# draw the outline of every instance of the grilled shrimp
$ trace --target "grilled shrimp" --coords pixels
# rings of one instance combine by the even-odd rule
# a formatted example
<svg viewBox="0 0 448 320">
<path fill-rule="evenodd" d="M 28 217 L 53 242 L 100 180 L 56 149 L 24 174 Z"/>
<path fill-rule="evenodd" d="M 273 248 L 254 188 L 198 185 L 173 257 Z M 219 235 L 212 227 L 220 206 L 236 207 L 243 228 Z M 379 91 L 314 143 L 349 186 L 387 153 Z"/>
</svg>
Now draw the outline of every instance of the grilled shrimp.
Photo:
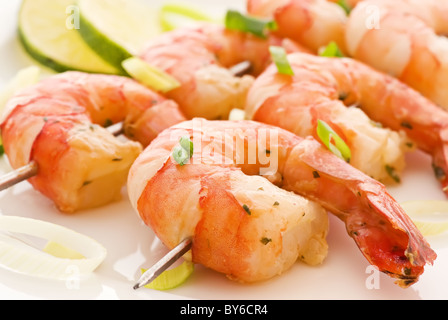
<svg viewBox="0 0 448 320">
<path fill-rule="evenodd" d="M 325 121 L 344 139 L 351 150 L 350 164 L 370 176 L 386 184 L 397 182 L 405 165 L 404 155 L 406 150 L 411 150 L 407 135 L 380 126 L 377 121 L 372 121 L 361 109 L 367 108 L 387 110 L 393 108 L 405 110 L 406 106 L 401 101 L 389 99 L 409 93 L 415 95 L 411 90 L 397 84 L 386 76 L 350 59 L 326 58 L 306 54 L 297 53 L 287 56 L 295 74 L 291 77 L 279 74 L 275 66 L 271 66 L 257 78 L 248 94 L 246 112 L 249 119 L 275 125 L 304 137 L 310 135 L 318 138 L 316 128 L 319 120 Z M 382 120 L 390 116 L 391 111 L 380 114 Z M 349 105 L 359 104 L 360 108 L 344 106 L 344 102 Z"/>
<path fill-rule="evenodd" d="M 120 196 L 122 187 L 125 183 L 130 166 L 141 151 L 160 131 L 174 124 L 185 120 L 176 103 L 163 97 L 132 80 L 124 77 L 67 72 L 46 79 L 14 96 L 6 105 L 7 111 L 0 126 L 6 154 L 13 168 L 18 168 L 33 162 L 37 164 L 38 173 L 28 181 L 38 190 L 52 200 L 61 211 L 68 212 L 99 206 L 114 200 Z M 116 138 L 101 126 L 123 121 L 126 135 L 140 142 L 122 141 Z"/>
<path fill-rule="evenodd" d="M 444 35 L 448 34 L 448 0 L 399 0 L 395 1 L 381 0 L 366 0 L 359 3 L 351 13 L 347 23 L 346 32 L 346 41 L 348 53 L 353 57 L 385 72 L 389 73 L 417 90 L 442 108 L 448 109 L 448 91 L 445 86 L 448 81 L 448 42 Z"/>
<path fill-rule="evenodd" d="M 274 34 L 291 39 L 301 44 L 310 49 L 315 53 L 322 47 L 333 41 L 337 43 L 340 49 L 345 53 L 345 28 L 347 20 L 347 15 L 340 5 L 324 0 L 247 0 L 247 10 L 249 14 L 257 17 L 274 19 L 277 23 L 278 29 Z"/>
<path fill-rule="evenodd" d="M 207 24 L 196 27 L 179 29 L 165 33 L 151 41 L 141 55 L 142 59 L 152 65 L 161 69 L 175 78 L 181 83 L 180 87 L 167 93 L 167 97 L 177 102 L 187 118 L 202 117 L 212 120 L 221 119 L 227 119 L 231 110 L 235 108 L 244 109 L 246 93 L 253 82 L 253 76 L 247 75 L 240 77 L 234 75 L 228 68 L 244 61 L 249 61 L 252 66 L 251 75 L 258 75 L 271 61 L 269 50 L 270 44 L 282 45 L 290 51 L 305 50 L 288 40 L 282 40 L 274 36 L 267 39 L 262 39 L 247 33 L 228 30 L 223 27 L 212 24 Z"/>
<path fill-rule="evenodd" d="M 312 137 L 302 138 L 286 130 L 253 121 L 209 121 L 202 119 L 195 119 L 174 126 L 160 134 L 138 158 L 131 168 L 128 180 L 128 190 L 131 203 L 144 221 L 168 247 L 172 248 L 185 238 L 192 237 L 192 249 L 188 258 L 242 282 L 252 282 L 268 279 L 288 269 L 297 258 L 312 264 L 321 264 L 327 253 L 326 237 L 329 222 L 320 206 L 332 212 L 345 222 L 348 234 L 353 238 L 368 261 L 397 280 L 399 286 L 406 287 L 416 282 L 423 271 L 426 263 L 432 264 L 436 255 L 403 210 L 387 192 L 384 185 L 362 173 L 326 149 Z M 188 164 L 178 165 L 172 156 L 173 149 L 184 135 L 191 138 L 194 150 Z"/>
</svg>

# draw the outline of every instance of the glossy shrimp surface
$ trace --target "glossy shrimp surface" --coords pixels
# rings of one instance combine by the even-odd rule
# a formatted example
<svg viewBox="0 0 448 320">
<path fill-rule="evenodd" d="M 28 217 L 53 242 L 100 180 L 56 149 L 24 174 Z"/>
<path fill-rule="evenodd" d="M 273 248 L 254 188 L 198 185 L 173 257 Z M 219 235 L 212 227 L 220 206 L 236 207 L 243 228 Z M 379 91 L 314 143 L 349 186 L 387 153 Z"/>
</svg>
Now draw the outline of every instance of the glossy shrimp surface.
<svg viewBox="0 0 448 320">
<path fill-rule="evenodd" d="M 347 24 L 346 35 L 347 50 L 350 55 L 378 69 L 391 74 L 417 90 L 443 108 L 448 109 L 448 91 L 445 86 L 448 81 L 448 42 L 445 36 L 448 32 L 448 0 L 399 0 L 395 1 L 381 0 L 366 0 L 359 3 L 351 13 Z"/>
<path fill-rule="evenodd" d="M 142 218 L 170 249 L 186 237 L 193 237 L 193 246 L 191 252 L 191 260 L 223 273 L 236 280 L 250 282 L 267 279 L 286 270 L 298 257 L 312 264 L 321 263 L 327 252 L 326 236 L 328 223 L 323 211 L 316 203 L 335 214 L 345 222 L 348 234 L 353 238 L 368 261 L 392 277 L 404 288 L 415 283 L 423 272 L 425 264 L 432 264 L 436 256 L 412 222 L 382 184 L 362 173 L 324 148 L 311 137 L 304 139 L 288 131 L 257 122 L 247 121 L 207 121 L 203 119 L 195 119 L 175 126 L 161 133 L 139 157 L 131 168 L 128 180 L 128 190 L 131 203 Z M 185 134 L 193 140 L 194 152 L 189 163 L 181 166 L 172 159 L 172 150 Z"/>
<path fill-rule="evenodd" d="M 269 67 L 255 82 L 248 95 L 246 112 L 250 119 L 278 126 L 304 137 L 311 135 L 318 139 L 317 130 L 318 120 L 325 121 L 345 140 L 351 151 L 350 164 L 372 177 L 384 183 L 393 183 L 399 181 L 401 173 L 405 165 L 404 155 L 406 150 L 411 150 L 406 135 L 383 127 L 377 122 L 370 119 L 361 109 L 367 106 L 378 107 L 378 104 L 384 104 L 383 110 L 387 110 L 392 102 L 403 108 L 402 101 L 390 101 L 386 99 L 402 93 L 384 85 L 390 81 L 388 77 L 349 59 L 326 58 L 295 52 L 287 57 L 295 73 L 292 77 L 279 74 L 275 66 Z M 406 93 L 410 90 L 399 87 Z M 344 103 L 354 106 L 347 107 Z M 387 118 L 387 111 L 383 116 Z"/>
<path fill-rule="evenodd" d="M 301 44 L 310 49 L 315 53 L 321 48 L 329 44 L 330 42 L 335 41 L 341 50 L 345 51 L 345 27 L 347 20 L 347 15 L 340 5 L 324 0 L 247 0 L 247 12 L 251 15 L 258 17 L 274 19 L 277 23 L 279 29 L 274 33 L 281 37 L 285 37 L 293 40 Z"/>
<path fill-rule="evenodd" d="M 243 109 L 247 92 L 253 82 L 253 78 L 250 74 L 239 77 L 234 75 L 229 68 L 243 61 L 249 61 L 252 66 L 251 73 L 255 75 L 260 73 L 271 61 L 269 50 L 269 45 L 273 44 L 280 45 L 284 43 L 292 50 L 297 50 L 292 43 L 273 37 L 266 40 L 246 33 L 228 30 L 223 27 L 211 24 L 195 27 L 178 29 L 161 35 L 149 43 L 142 54 L 142 58 L 150 64 L 161 69 L 175 78 L 181 83 L 180 87 L 169 92 L 167 96 L 177 102 L 182 110 L 189 119 L 196 117 L 203 117 L 211 120 L 222 119 L 227 119 L 231 110 L 235 108 Z"/>
<path fill-rule="evenodd" d="M 185 120 L 176 103 L 165 98 L 128 78 L 115 76 L 86 74 L 77 72 L 67 72 L 46 79 L 14 96 L 7 104 L 7 111 L 1 124 L 2 136 L 6 154 L 13 168 L 19 168 L 33 161 L 38 165 L 38 174 L 28 181 L 39 191 L 53 201 L 60 211 L 69 212 L 102 205 L 118 198 L 125 183 L 129 168 L 141 151 L 160 131 L 174 124 Z M 124 131 L 127 136 L 140 142 L 118 139 L 101 126 L 124 121 Z"/>
</svg>

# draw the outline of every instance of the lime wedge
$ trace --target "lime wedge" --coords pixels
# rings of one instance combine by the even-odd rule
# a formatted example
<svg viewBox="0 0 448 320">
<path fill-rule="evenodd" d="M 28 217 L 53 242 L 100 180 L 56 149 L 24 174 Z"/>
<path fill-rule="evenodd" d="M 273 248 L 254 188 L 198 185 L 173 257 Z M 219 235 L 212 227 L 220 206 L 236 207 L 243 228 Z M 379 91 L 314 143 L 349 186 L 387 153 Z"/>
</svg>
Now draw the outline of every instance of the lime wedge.
<svg viewBox="0 0 448 320">
<path fill-rule="evenodd" d="M 161 70 L 148 64 L 147 62 L 137 57 L 132 57 L 123 61 L 122 65 L 125 71 L 136 80 L 140 82 L 146 86 L 156 91 L 165 93 L 179 87 L 180 83 L 174 78 L 168 74 Z"/>
<path fill-rule="evenodd" d="M 79 14 L 74 4 L 74 0 L 24 0 L 21 7 L 19 15 L 19 33 L 20 39 L 26 51 L 36 60 L 45 66 L 59 72 L 70 70 L 111 74 L 119 73 L 119 71 L 106 62 L 85 43 L 76 28 Z"/>
<path fill-rule="evenodd" d="M 146 5 L 138 0 L 78 0 L 77 4 L 80 10 L 80 27 L 79 31 L 87 44 L 107 61 L 118 68 L 121 68 L 122 61 L 134 55 L 139 55 L 149 40 L 161 33 L 161 29 L 158 14 L 158 10 Z"/>
<path fill-rule="evenodd" d="M 165 271 L 161 274 L 153 281 L 145 286 L 146 288 L 163 291 L 173 289 L 181 285 L 190 277 L 194 270 L 194 264 L 189 261 L 185 261 L 177 267 Z M 146 272 L 146 269 L 141 269 L 142 274 Z"/>
<path fill-rule="evenodd" d="M 160 21 L 161 27 L 163 31 L 170 31 L 182 27 L 186 27 L 193 26 L 199 21 L 218 22 L 204 13 L 198 7 L 194 7 L 190 4 L 172 3 L 167 3 L 161 7 L 160 12 Z"/>
</svg>

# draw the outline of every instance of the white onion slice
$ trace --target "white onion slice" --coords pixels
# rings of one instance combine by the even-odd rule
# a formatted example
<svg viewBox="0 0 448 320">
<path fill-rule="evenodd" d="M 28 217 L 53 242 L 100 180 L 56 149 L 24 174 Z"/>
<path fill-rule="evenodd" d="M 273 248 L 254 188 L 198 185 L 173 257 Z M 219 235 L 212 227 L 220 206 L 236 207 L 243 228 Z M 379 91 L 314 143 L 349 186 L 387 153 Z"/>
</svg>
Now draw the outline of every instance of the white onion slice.
<svg viewBox="0 0 448 320">
<path fill-rule="evenodd" d="M 40 238 L 57 243 L 63 246 L 80 253 L 85 258 L 79 259 L 75 259 L 59 258 L 32 247 L 23 244 L 9 237 L 5 236 L 0 237 L 0 264 L 17 272 L 40 277 L 58 279 L 62 280 L 71 278 L 77 275 L 81 276 L 92 272 L 103 262 L 106 256 L 107 252 L 103 246 L 91 238 L 64 227 L 47 222 L 28 218 L 11 216 L 0 216 L 0 231 L 12 233 L 19 233 Z"/>
</svg>

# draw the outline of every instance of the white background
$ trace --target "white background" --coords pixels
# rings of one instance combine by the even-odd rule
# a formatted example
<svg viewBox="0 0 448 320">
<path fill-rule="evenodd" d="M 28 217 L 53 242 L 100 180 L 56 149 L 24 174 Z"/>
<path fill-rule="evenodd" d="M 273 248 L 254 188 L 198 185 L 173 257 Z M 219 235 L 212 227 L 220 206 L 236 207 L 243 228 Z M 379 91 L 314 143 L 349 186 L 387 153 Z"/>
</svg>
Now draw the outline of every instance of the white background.
<svg viewBox="0 0 448 320">
<path fill-rule="evenodd" d="M 352 240 L 347 236 L 343 224 L 332 216 L 329 237 L 329 255 L 322 266 L 312 267 L 297 262 L 290 271 L 267 282 L 250 285 L 236 284 L 220 274 L 197 265 L 194 274 L 183 286 L 169 292 L 159 292 L 146 289 L 135 291 L 131 288 L 139 275 L 140 267 L 148 268 L 160 258 L 166 251 L 149 228 L 144 225 L 130 207 L 124 189 L 122 201 L 96 210 L 91 210 L 68 216 L 60 214 L 49 201 L 36 192 L 25 182 L 0 193 L 0 214 L 31 217 L 62 225 L 92 237 L 104 245 L 108 251 L 108 256 L 96 272 L 79 283 L 79 288 L 71 289 L 64 282 L 40 279 L 18 274 L 0 268 L 0 299 L 277 299 L 448 299 L 448 293 L 448 237 L 427 238 L 439 256 L 433 267 L 428 267 L 418 283 L 405 290 L 393 284 L 393 280 L 384 275 L 380 276 L 379 289 L 370 289 L 365 285 L 369 278 L 368 265 Z M 34 63 L 23 51 L 17 39 L 17 14 L 20 0 L 1 1 L 0 9 L 0 88 L 12 78 L 17 71 Z M 401 186 L 388 189 L 399 202 L 411 200 L 445 199 L 430 167 L 430 159 L 418 151 L 408 156 L 408 165 Z M 206 11 L 223 12 L 229 7 L 243 10 L 244 2 L 236 1 L 215 1 L 195 1 Z M 162 1 L 150 0 L 155 5 Z"/>
</svg>

